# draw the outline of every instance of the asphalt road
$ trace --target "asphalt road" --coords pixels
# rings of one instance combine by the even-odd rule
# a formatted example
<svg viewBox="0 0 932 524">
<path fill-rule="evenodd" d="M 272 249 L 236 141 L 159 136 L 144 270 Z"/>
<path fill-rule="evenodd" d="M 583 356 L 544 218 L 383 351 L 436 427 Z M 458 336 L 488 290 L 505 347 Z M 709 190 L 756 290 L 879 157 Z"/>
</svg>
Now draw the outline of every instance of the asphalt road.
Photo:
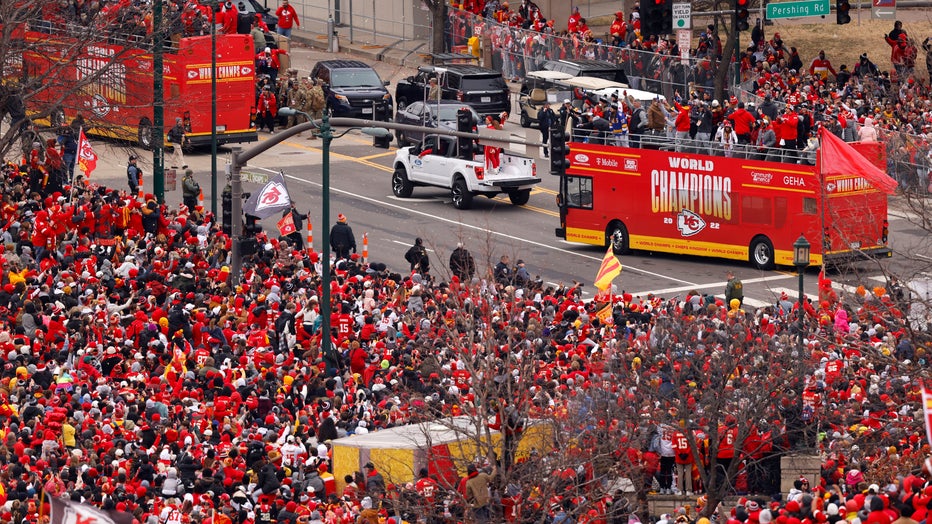
<svg viewBox="0 0 932 524">
<path fill-rule="evenodd" d="M 502 254 L 526 261 L 529 272 L 552 284 L 584 282 L 588 297 L 594 292 L 592 283 L 605 250 L 601 248 L 567 243 L 555 237 L 554 228 L 558 226 L 555 198 L 558 180 L 550 175 L 546 161 L 538 163 L 543 182 L 534 189 L 528 206 L 513 207 L 505 196 L 493 199 L 477 198 L 471 211 L 456 211 L 444 190 L 417 187 L 412 198 L 401 200 L 391 194 L 390 181 L 394 144 L 390 150 L 373 148 L 371 138 L 352 132 L 334 141 L 331 151 L 331 223 L 339 212 L 347 215 L 362 250 L 363 234 L 368 236 L 369 258 L 402 272 L 408 268 L 403 256 L 416 237 L 422 237 L 429 249 L 434 274 L 445 278 L 449 252 L 461 241 L 471 250 L 481 270 L 494 265 Z M 782 291 L 796 297 L 797 277 L 793 268 L 759 271 L 746 264 L 720 260 L 638 252 L 621 258 L 624 270 L 615 281 L 617 290 L 644 296 L 651 292 L 665 297 L 684 296 L 691 289 L 723 295 L 726 270 L 731 269 L 744 281 L 747 306 L 773 304 Z M 316 249 L 321 249 L 321 140 L 308 140 L 306 134 L 286 140 L 253 160 L 245 172 L 268 174 L 283 170 L 290 191 L 300 210 L 310 212 Z M 870 288 L 885 281 L 884 273 L 891 269 L 901 274 L 921 269 L 922 257 L 900 255 L 880 263 L 866 262 L 844 268 L 843 273 L 829 273 L 840 293 L 852 293 L 860 283 Z M 92 177 L 93 181 L 124 188 L 127 145 L 98 140 L 92 141 L 102 161 Z M 924 243 L 925 233 L 900 214 L 890 216 L 892 242 L 897 250 L 911 253 Z M 210 208 L 210 153 L 198 152 L 187 157 L 205 193 L 205 206 Z M 329 55 L 304 48 L 292 49 L 294 67 L 306 74 L 316 61 Z M 411 74 L 411 70 L 379 63 L 374 66 L 383 78 L 393 83 Z M 225 185 L 224 166 L 229 161 L 229 148 L 223 147 L 218 157 L 219 173 L 218 191 Z M 811 268 L 804 281 L 807 294 L 817 294 L 817 270 Z M 142 154 L 146 190 L 151 192 L 151 154 Z M 179 173 L 177 190 L 165 193 L 168 204 L 181 203 Z M 524 132 L 513 117 L 506 127 L 520 137 Z M 273 218 L 263 222 L 266 231 L 276 231 Z M 246 182 L 243 190 L 255 191 L 260 185 Z M 528 137 L 536 141 L 540 135 L 532 129 Z M 259 140 L 267 140 L 269 135 L 262 132 Z M 526 153 L 537 157 L 537 150 Z"/>
</svg>

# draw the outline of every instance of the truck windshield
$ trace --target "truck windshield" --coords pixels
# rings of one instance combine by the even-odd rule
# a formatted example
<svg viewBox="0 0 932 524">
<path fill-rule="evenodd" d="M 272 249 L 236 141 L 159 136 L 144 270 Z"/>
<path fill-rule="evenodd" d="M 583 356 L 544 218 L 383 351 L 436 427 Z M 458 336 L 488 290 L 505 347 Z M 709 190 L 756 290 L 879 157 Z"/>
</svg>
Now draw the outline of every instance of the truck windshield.
<svg viewBox="0 0 932 524">
<path fill-rule="evenodd" d="M 381 80 L 375 71 L 364 69 L 356 69 L 354 70 L 333 70 L 331 78 L 331 87 L 374 87 L 383 85 Z"/>
</svg>

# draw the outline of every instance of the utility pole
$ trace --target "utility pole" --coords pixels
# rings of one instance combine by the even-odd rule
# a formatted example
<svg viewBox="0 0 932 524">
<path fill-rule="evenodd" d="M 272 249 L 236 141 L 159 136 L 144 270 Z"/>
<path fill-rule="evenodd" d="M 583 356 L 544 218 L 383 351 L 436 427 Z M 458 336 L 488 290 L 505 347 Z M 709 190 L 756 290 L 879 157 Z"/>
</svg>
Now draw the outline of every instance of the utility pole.
<svg viewBox="0 0 932 524">
<path fill-rule="evenodd" d="M 243 232 L 242 192 L 241 167 L 239 157 L 243 148 L 237 147 L 233 147 L 231 157 L 231 213 L 232 217 L 231 230 L 232 243 L 231 252 L 231 279 L 234 286 L 240 283 L 242 275 L 242 259 L 240 242 Z"/>
<path fill-rule="evenodd" d="M 217 75 L 216 56 L 216 23 L 215 16 L 217 4 L 217 0 L 211 2 L 212 7 L 211 18 L 210 22 L 211 26 L 211 97 L 211 211 L 216 221 L 217 213 L 218 187 L 217 160 L 217 138 L 216 134 L 217 122 L 217 83 L 216 79 Z"/>
<path fill-rule="evenodd" d="M 153 78 L 154 107 L 152 136 L 153 150 L 153 192 L 158 203 L 164 203 L 164 99 L 163 76 L 164 71 L 163 60 L 163 33 L 162 28 L 163 4 L 161 0 L 156 0 L 153 4 L 153 63 L 154 67 Z"/>
</svg>

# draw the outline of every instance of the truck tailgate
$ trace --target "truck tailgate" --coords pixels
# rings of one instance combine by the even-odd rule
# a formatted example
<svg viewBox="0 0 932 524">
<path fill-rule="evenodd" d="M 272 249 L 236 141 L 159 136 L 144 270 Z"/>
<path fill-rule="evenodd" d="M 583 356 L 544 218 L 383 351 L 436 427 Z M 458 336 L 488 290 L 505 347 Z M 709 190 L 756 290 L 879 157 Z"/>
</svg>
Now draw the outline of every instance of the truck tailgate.
<svg viewBox="0 0 932 524">
<path fill-rule="evenodd" d="M 478 155 L 475 160 L 485 167 L 483 176 L 478 181 L 481 186 L 508 188 L 537 184 L 541 182 L 536 172 L 536 164 L 532 158 L 503 152 L 498 155 L 499 161 L 497 167 L 492 163 L 486 162 L 485 155 Z"/>
</svg>

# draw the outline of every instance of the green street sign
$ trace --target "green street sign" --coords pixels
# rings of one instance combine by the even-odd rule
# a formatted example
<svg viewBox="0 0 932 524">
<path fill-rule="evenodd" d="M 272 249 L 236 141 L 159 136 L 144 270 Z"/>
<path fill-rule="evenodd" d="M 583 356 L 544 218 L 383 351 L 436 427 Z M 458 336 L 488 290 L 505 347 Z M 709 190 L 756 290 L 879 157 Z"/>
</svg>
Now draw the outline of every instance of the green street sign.
<svg viewBox="0 0 932 524">
<path fill-rule="evenodd" d="M 766 6 L 766 15 L 767 19 L 795 18 L 804 17 L 825 16 L 830 14 L 830 5 L 828 0 L 805 0 L 803 1 L 793 1 L 787 2 L 771 3 Z"/>
</svg>

